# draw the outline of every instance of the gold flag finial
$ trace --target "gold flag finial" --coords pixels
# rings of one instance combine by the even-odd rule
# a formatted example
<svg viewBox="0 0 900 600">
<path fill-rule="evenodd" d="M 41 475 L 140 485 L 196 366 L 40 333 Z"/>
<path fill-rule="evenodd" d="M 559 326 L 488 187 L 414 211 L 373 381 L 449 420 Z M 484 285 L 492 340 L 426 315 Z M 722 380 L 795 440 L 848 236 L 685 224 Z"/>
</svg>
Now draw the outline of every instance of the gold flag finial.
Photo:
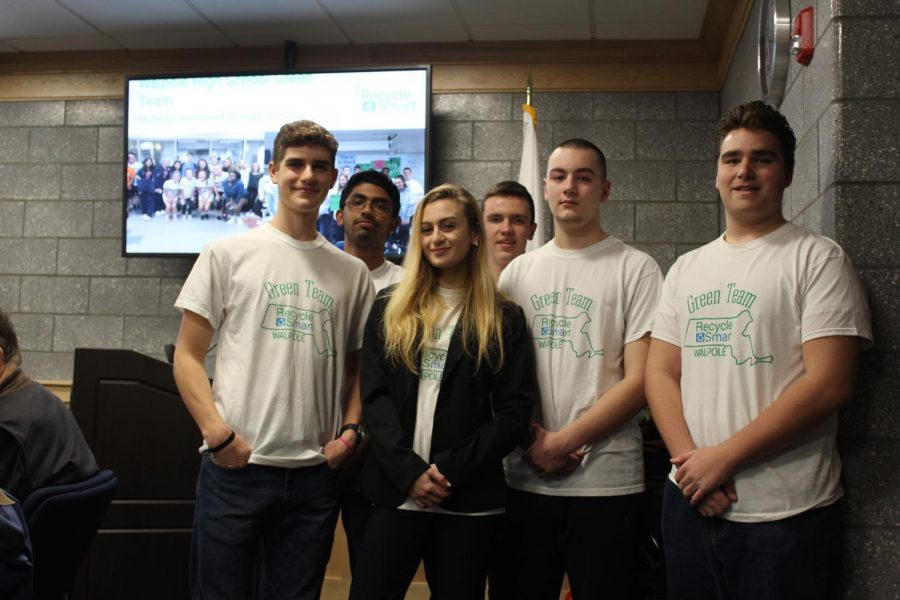
<svg viewBox="0 0 900 600">
<path fill-rule="evenodd" d="M 526 105 L 532 105 L 532 97 L 533 85 L 532 74 L 530 70 L 529 72 L 526 89 Z"/>
</svg>

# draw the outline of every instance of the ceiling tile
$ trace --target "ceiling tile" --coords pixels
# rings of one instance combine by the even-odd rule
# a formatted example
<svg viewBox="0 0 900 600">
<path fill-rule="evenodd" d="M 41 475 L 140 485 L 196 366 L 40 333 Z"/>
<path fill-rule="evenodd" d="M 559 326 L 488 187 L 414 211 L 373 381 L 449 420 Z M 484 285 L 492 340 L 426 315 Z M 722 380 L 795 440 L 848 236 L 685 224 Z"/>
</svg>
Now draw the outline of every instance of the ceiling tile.
<svg viewBox="0 0 900 600">
<path fill-rule="evenodd" d="M 492 0 L 488 2 L 481 0 L 455 0 L 468 26 L 472 30 L 486 26 L 500 26 L 574 24 L 588 26 L 590 10 L 588 0 L 556 0 L 551 2 L 544 0 Z"/>
<path fill-rule="evenodd" d="M 442 27 L 459 24 L 459 19 L 450 0 L 416 0 L 412 3 L 408 0 L 325 0 L 324 5 L 334 18 L 347 30 L 356 27 L 386 26 L 402 35 L 402 30 L 412 27 L 420 28 L 424 25 Z"/>
<path fill-rule="evenodd" d="M 591 34 L 589 24 L 585 22 L 578 24 L 541 24 L 519 25 L 499 25 L 470 27 L 474 41 L 505 41 L 528 40 L 591 40 Z"/>
<path fill-rule="evenodd" d="M 702 22 L 670 22 L 668 23 L 634 23 L 596 24 L 595 39 L 633 39 L 637 40 L 664 39 L 699 39 Z"/>
<path fill-rule="evenodd" d="M 191 4 L 207 19 L 223 30 L 233 30 L 239 28 L 248 28 L 258 30 L 271 27 L 274 22 L 282 25 L 308 28 L 311 34 L 321 26 L 334 28 L 334 23 L 325 11 L 316 3 L 311 1 L 283 0 L 267 0 L 263 3 L 251 3 L 239 1 L 225 2 L 221 0 L 191 0 Z"/>
<path fill-rule="evenodd" d="M 707 8 L 708 0 L 630 0 L 626 1 L 616 0 L 594 0 L 595 18 L 597 23 L 631 23 L 681 21 L 703 21 Z"/>
<path fill-rule="evenodd" d="M 0 18 L 0 39 L 15 38 L 92 35 L 97 33 L 94 29 L 73 15 L 67 10 L 52 0 L 5 0 L 2 4 L 2 18 Z"/>
<path fill-rule="evenodd" d="M 200 33 L 215 30 L 209 23 L 183 0 L 58 0 L 63 4 L 100 30 L 112 36 L 119 36 L 123 34 L 145 35 L 158 33 L 162 35 L 169 33 Z"/>
<path fill-rule="evenodd" d="M 163 33 L 129 34 L 116 36 L 116 40 L 128 49 L 139 50 L 191 48 L 201 48 L 232 47 L 234 44 L 222 34 L 217 32 L 183 33 Z"/>
<path fill-rule="evenodd" d="M 347 33 L 353 42 L 359 44 L 404 43 L 453 42 L 467 42 L 467 36 L 462 27 L 454 24 L 441 26 L 431 25 L 427 27 L 415 27 L 393 28 L 382 26 L 364 26 L 346 27 Z"/>
</svg>

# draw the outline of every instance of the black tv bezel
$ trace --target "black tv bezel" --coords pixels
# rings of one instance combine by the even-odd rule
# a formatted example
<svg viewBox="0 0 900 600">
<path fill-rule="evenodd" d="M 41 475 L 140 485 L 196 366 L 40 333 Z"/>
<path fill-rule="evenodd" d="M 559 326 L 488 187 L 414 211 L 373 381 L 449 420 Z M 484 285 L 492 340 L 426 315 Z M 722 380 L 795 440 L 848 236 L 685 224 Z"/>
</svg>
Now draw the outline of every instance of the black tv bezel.
<svg viewBox="0 0 900 600">
<path fill-rule="evenodd" d="M 184 79 L 223 77 L 318 74 L 415 70 L 424 70 L 426 78 L 425 117 L 425 146 L 424 169 L 422 185 L 425 190 L 430 189 L 432 162 L 431 138 L 432 68 L 430 64 L 417 64 L 415 65 L 389 65 L 299 69 L 288 70 L 282 69 L 275 70 L 229 71 L 166 74 L 127 75 L 124 82 L 124 120 L 121 157 L 126 157 L 129 150 L 129 95 L 130 83 L 137 80 Z M 128 252 L 127 247 L 128 191 L 125 172 L 121 179 L 121 205 L 122 209 L 121 254 L 122 258 L 190 258 L 195 259 L 200 253 Z M 385 257 L 395 262 L 402 260 L 404 254 L 385 253 Z M 298 119 L 304 118 L 298 114 Z"/>
</svg>

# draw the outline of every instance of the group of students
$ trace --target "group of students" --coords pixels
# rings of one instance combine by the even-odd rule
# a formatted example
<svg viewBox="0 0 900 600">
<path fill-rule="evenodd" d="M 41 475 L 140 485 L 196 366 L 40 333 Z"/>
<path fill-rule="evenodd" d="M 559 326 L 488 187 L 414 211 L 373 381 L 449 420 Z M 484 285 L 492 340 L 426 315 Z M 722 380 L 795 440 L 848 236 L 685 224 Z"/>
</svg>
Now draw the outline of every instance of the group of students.
<svg viewBox="0 0 900 600">
<path fill-rule="evenodd" d="M 400 224 L 400 194 L 389 178 L 373 171 L 355 174 L 343 189 L 336 218 L 345 230 L 345 252 L 315 232 L 320 205 L 335 182 L 336 139 L 309 120 L 286 124 L 276 138 L 268 174 L 278 187 L 280 209 L 269 224 L 204 247 L 175 304 L 183 313 L 174 362 L 175 382 L 204 439 L 191 556 L 193 598 L 247 598 L 255 559 L 261 548 L 259 598 L 318 598 L 340 507 L 351 547 L 351 600 L 402 599 L 421 560 L 433 599 L 484 599 L 487 577 L 492 599 L 557 599 L 566 573 L 575 599 L 638 597 L 636 520 L 644 479 L 638 415 L 647 402 L 674 463 L 664 494 L 663 533 L 669 598 L 824 598 L 834 593 L 836 501 L 842 496 L 835 440 L 836 411 L 852 396 L 857 353 L 872 340 L 866 296 L 845 253 L 833 242 L 784 221 L 780 202 L 793 174 L 795 138 L 785 118 L 773 108 L 756 101 L 733 109 L 720 122 L 716 183 L 727 217 L 723 236 L 679 258 L 665 279 L 653 259 L 604 232 L 600 209 L 612 194 L 603 152 L 588 140 L 572 139 L 558 145 L 549 156 L 543 194 L 554 220 L 555 238 L 535 251 L 521 254 L 534 229 L 534 200 L 511 181 L 493 187 L 481 206 L 458 185 L 443 184 L 425 193 L 412 218 L 410 244 L 402 268 L 383 260 L 384 241 Z M 208 380 L 203 360 L 214 335 L 218 336 L 214 382 Z"/>
<path fill-rule="evenodd" d="M 200 159 L 195 163 L 190 153 L 184 162 L 176 160 L 170 167 L 167 160 L 157 167 L 152 157 L 146 157 L 140 167 L 134 154 L 129 154 L 126 170 L 126 183 L 131 203 L 140 208 L 143 220 L 149 220 L 159 213 L 167 221 L 174 221 L 178 219 L 191 220 L 195 215 L 202 220 L 214 218 L 236 223 L 241 213 L 252 209 L 261 218 L 265 194 L 259 190 L 267 186 L 262 169 L 256 162 L 244 173 L 228 159 L 220 165 L 217 158 L 211 166 L 205 159 Z"/>
</svg>

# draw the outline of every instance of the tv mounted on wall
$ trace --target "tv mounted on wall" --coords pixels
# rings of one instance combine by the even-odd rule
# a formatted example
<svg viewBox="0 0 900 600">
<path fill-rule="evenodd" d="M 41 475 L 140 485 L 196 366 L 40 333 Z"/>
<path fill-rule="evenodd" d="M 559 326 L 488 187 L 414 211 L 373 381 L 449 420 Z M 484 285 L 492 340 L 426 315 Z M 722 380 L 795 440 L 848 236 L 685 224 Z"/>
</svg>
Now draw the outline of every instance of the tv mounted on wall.
<svg viewBox="0 0 900 600">
<path fill-rule="evenodd" d="M 413 206 L 428 186 L 431 70 L 426 66 L 278 73 L 129 77 L 126 83 L 125 167 L 123 256 L 195 256 L 208 241 L 245 231 L 269 221 L 277 210 L 277 193 L 267 174 L 274 138 L 282 124 L 301 119 L 313 120 L 330 130 L 340 142 L 335 164 L 340 177 L 323 204 L 318 221 L 319 232 L 336 245 L 342 245 L 343 232 L 334 219 L 342 187 L 355 170 L 375 169 L 388 173 L 398 186 L 405 185 L 404 200 Z M 408 226 L 402 226 L 389 239 L 384 252 L 389 255 L 403 255 L 408 241 Z M 244 194 L 232 194 L 240 208 L 223 193 L 229 171 L 239 172 Z M 152 176 L 143 169 L 149 158 L 152 163 Z"/>
</svg>

